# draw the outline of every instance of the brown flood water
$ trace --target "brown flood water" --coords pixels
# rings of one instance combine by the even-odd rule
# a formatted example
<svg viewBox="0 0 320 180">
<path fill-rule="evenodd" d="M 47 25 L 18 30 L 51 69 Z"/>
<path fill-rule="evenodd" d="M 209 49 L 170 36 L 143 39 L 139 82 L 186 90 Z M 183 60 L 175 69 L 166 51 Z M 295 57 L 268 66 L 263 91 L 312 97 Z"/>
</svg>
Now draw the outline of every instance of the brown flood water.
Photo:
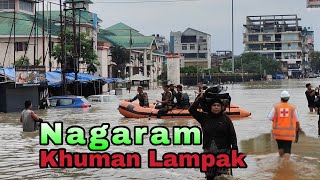
<svg viewBox="0 0 320 180">
<path fill-rule="evenodd" d="M 232 103 L 251 112 L 253 116 L 240 120 L 233 121 L 237 134 L 240 151 L 249 155 L 245 158 L 248 168 L 244 169 L 233 169 L 234 177 L 238 179 L 283 179 L 287 180 L 304 179 L 319 179 L 320 171 L 320 140 L 317 136 L 317 126 L 318 116 L 314 113 L 309 113 L 305 96 L 305 83 L 310 82 L 314 85 L 320 85 L 320 79 L 305 79 L 301 80 L 287 80 L 268 82 L 252 82 L 239 85 L 227 85 L 232 98 Z M 53 178 L 74 179 L 206 179 L 199 169 L 147 169 L 147 150 L 153 148 L 158 149 L 158 159 L 166 152 L 202 152 L 201 146 L 152 146 L 149 141 L 149 136 L 144 136 L 144 146 L 111 146 L 107 153 L 122 152 L 137 152 L 142 155 L 142 169 L 39 169 L 39 149 L 65 148 L 70 152 L 89 152 L 86 146 L 70 146 L 65 144 L 61 146 L 50 145 L 46 146 L 40 146 L 38 133 L 23 133 L 19 118 L 19 113 L 10 113 L 6 114 L 0 113 L 0 179 L 49 179 Z M 117 111 L 118 103 L 104 103 L 102 104 L 95 104 L 92 108 L 84 110 L 80 109 L 51 109 L 36 112 L 45 120 L 50 122 L 59 121 L 64 121 L 64 129 L 73 125 L 80 125 L 88 132 L 91 127 L 100 125 L 104 123 L 110 123 L 111 127 L 120 126 L 126 126 L 132 130 L 135 126 L 167 126 L 171 131 L 173 126 L 188 126 L 199 125 L 194 119 L 174 119 L 170 120 L 152 119 L 125 119 Z M 279 160 L 276 143 L 271 136 L 271 122 L 266 118 L 274 103 L 278 103 L 280 91 L 287 88 L 291 95 L 291 102 L 297 106 L 300 122 L 306 136 L 300 136 L 299 142 L 293 144 L 291 161 L 285 164 Z M 151 103 L 160 98 L 161 89 L 148 91 Z M 131 92 L 119 97 L 123 99 L 134 96 L 135 92 Z M 187 90 L 193 101 L 194 97 L 193 90 Z M 110 131 L 108 137 L 110 138 Z"/>
</svg>

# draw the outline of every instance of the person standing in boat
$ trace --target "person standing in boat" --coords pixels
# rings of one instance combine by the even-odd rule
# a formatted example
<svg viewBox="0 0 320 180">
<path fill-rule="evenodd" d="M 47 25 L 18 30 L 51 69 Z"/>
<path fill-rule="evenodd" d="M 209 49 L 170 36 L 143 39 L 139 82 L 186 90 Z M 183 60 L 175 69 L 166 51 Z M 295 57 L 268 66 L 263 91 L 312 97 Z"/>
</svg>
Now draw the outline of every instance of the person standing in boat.
<svg viewBox="0 0 320 180">
<path fill-rule="evenodd" d="M 39 129 L 38 128 L 37 122 L 43 122 L 43 120 L 37 116 L 37 115 L 32 109 L 32 105 L 31 101 L 25 101 L 25 108 L 21 113 L 20 121 L 23 125 L 23 131 L 26 132 L 33 132 Z"/>
<path fill-rule="evenodd" d="M 220 99 L 212 99 L 206 100 L 202 92 L 196 99 L 189 109 L 190 114 L 200 123 L 202 129 L 203 135 L 203 147 L 204 153 L 230 153 L 231 149 L 238 149 L 236 133 L 232 122 L 230 118 L 223 112 L 223 108 L 224 104 Z M 216 177 L 222 175 L 232 175 L 232 169 L 224 168 L 212 167 L 205 173 L 207 180 L 212 180 Z M 202 112 L 198 111 L 198 107 L 200 103 L 208 105 L 209 112 Z"/>
<path fill-rule="evenodd" d="M 178 109 L 186 109 L 190 107 L 189 96 L 187 93 L 183 92 L 183 90 L 182 85 L 177 85 L 176 101 L 177 101 L 176 105 Z"/>
<path fill-rule="evenodd" d="M 280 157 L 284 157 L 287 160 L 289 160 L 291 152 L 291 148 L 292 142 L 296 140 L 297 131 L 302 131 L 299 124 L 298 116 L 297 111 L 294 105 L 288 103 L 288 102 L 290 98 L 290 94 L 285 90 L 280 93 L 281 102 L 277 104 L 275 104 L 268 116 L 268 119 L 272 121 L 272 133 L 275 140 L 277 141 L 279 154 Z"/>
<path fill-rule="evenodd" d="M 163 115 L 165 114 L 170 110 L 172 110 L 173 102 L 171 96 L 172 98 L 172 94 L 169 88 L 171 86 L 167 85 L 163 85 L 163 88 L 164 92 L 160 95 L 162 95 L 162 99 L 161 101 L 159 100 L 155 101 L 158 103 L 161 103 L 161 105 L 158 105 L 154 108 L 159 109 L 157 116 L 157 118 L 159 118 Z"/>
<path fill-rule="evenodd" d="M 128 102 L 132 102 L 138 99 L 139 101 L 139 105 L 142 107 L 149 107 L 149 104 L 148 97 L 147 93 L 143 92 L 143 88 L 142 86 L 138 86 L 137 90 L 138 94 L 132 99 L 126 100 Z"/>
</svg>

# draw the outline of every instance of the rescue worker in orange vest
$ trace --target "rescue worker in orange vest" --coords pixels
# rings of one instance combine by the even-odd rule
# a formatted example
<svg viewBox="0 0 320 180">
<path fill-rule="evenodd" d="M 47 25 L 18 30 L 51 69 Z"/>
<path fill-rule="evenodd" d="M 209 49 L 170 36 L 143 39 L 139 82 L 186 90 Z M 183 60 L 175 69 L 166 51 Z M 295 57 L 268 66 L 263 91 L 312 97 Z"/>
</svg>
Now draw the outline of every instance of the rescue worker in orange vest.
<svg viewBox="0 0 320 180">
<path fill-rule="evenodd" d="M 301 130 L 299 123 L 297 111 L 294 105 L 288 103 L 290 96 L 289 92 L 285 90 L 283 91 L 282 91 L 280 96 L 281 98 L 281 102 L 277 104 L 275 104 L 272 110 L 269 114 L 268 117 L 272 122 L 272 133 L 275 140 L 277 141 L 279 153 L 280 157 L 284 157 L 288 160 L 290 158 L 292 142 L 296 140 L 296 134 L 298 130 Z"/>
</svg>

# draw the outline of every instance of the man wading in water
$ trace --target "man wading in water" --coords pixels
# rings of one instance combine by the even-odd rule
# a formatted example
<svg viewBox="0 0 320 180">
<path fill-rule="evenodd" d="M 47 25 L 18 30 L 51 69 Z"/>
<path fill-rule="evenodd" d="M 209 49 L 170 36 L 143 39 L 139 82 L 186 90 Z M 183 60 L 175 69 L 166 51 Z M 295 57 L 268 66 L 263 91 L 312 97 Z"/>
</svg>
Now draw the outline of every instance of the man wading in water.
<svg viewBox="0 0 320 180">
<path fill-rule="evenodd" d="M 32 109 L 32 105 L 31 101 L 26 101 L 25 104 L 25 108 L 22 112 L 21 114 L 20 121 L 21 122 L 23 123 L 23 131 L 26 132 L 32 132 L 38 130 L 37 122 L 43 122 L 43 120 L 36 115 Z"/>
<path fill-rule="evenodd" d="M 273 121 L 272 122 L 272 133 L 275 140 L 277 141 L 279 153 L 280 157 L 284 157 L 286 161 L 290 159 L 291 149 L 292 142 L 296 140 L 296 133 L 298 133 L 298 131 L 302 131 L 300 127 L 296 107 L 291 104 L 288 103 L 288 102 L 290 98 L 290 95 L 286 90 L 282 91 L 280 96 L 281 100 L 281 102 L 277 104 L 275 104 L 268 116 L 269 120 Z"/>
</svg>

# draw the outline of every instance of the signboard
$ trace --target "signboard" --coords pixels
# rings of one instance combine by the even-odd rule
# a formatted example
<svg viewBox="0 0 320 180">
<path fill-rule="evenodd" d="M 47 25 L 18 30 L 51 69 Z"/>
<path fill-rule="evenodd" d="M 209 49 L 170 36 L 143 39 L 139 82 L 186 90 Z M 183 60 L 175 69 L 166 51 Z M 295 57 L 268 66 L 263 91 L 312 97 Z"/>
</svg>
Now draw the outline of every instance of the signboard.
<svg viewBox="0 0 320 180">
<path fill-rule="evenodd" d="M 307 8 L 320 8 L 320 0 L 307 0 Z"/>
<path fill-rule="evenodd" d="M 17 85 L 30 86 L 39 86 L 41 82 L 41 84 L 46 82 L 46 71 L 45 66 L 16 66 L 15 69 L 15 81 Z"/>
</svg>

